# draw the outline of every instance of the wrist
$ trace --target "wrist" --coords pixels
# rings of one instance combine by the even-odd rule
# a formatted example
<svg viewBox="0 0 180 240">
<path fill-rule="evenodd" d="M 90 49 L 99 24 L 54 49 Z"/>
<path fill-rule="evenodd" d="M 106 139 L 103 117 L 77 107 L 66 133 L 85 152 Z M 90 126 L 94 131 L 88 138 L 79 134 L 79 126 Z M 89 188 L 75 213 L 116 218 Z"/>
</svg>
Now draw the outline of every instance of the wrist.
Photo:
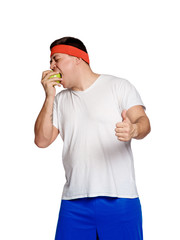
<svg viewBox="0 0 180 240">
<path fill-rule="evenodd" d="M 52 104 L 54 101 L 55 97 L 51 96 L 47 96 L 45 99 L 45 102 Z"/>
<path fill-rule="evenodd" d="M 137 138 L 138 136 L 139 130 L 139 126 L 136 122 L 134 125 L 133 123 L 133 134 L 132 138 Z"/>
<path fill-rule="evenodd" d="M 54 101 L 55 96 L 51 95 L 46 95 L 46 99 L 53 99 Z"/>
</svg>

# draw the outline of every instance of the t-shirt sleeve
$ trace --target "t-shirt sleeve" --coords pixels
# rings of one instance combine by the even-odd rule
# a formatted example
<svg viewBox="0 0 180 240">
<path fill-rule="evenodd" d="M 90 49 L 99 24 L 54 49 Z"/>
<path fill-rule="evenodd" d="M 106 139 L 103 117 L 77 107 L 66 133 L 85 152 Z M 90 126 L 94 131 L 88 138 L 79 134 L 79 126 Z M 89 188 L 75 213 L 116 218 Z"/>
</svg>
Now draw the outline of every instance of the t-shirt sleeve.
<svg viewBox="0 0 180 240">
<path fill-rule="evenodd" d="M 53 125 L 58 129 L 59 129 L 58 124 L 58 107 L 57 94 L 54 99 L 53 108 Z"/>
<path fill-rule="evenodd" d="M 124 79 L 122 83 L 122 91 L 121 106 L 122 110 L 126 109 L 127 110 L 133 106 L 138 105 L 144 106 L 143 107 L 145 111 L 146 109 L 146 108 L 143 102 L 139 93 L 133 84 L 131 84 L 128 80 Z"/>
</svg>

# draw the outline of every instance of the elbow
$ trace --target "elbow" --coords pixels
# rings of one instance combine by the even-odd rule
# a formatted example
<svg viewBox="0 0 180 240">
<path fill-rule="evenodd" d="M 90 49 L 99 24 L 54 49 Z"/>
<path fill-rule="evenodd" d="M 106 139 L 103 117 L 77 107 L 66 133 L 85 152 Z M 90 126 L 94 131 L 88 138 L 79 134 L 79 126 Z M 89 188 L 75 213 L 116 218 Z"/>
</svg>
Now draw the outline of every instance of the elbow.
<svg viewBox="0 0 180 240">
<path fill-rule="evenodd" d="M 49 146 L 50 145 L 46 143 L 46 144 L 42 142 L 38 141 L 37 140 L 35 137 L 34 141 L 35 145 L 40 148 L 45 148 Z"/>
<path fill-rule="evenodd" d="M 150 122 L 149 122 L 146 132 L 144 136 L 145 138 L 151 131 L 151 127 Z"/>
<path fill-rule="evenodd" d="M 151 131 L 151 126 L 149 126 L 149 130 L 148 135 Z"/>
<path fill-rule="evenodd" d="M 144 127 L 145 128 L 141 129 L 137 137 L 135 138 L 138 139 L 142 139 L 146 137 L 151 131 L 151 126 L 148 118 L 148 121 Z"/>
<path fill-rule="evenodd" d="M 148 120 L 148 130 L 147 134 L 149 134 L 151 131 L 151 127 L 149 119 Z"/>
</svg>

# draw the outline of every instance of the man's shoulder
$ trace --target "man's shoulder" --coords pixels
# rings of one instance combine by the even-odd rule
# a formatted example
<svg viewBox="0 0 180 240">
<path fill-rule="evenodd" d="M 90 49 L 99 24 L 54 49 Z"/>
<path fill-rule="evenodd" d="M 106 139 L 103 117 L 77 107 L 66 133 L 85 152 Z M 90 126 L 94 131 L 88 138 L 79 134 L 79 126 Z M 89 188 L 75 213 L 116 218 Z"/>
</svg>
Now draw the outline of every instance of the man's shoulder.
<svg viewBox="0 0 180 240">
<path fill-rule="evenodd" d="M 114 76 L 116 75 L 106 74 L 102 74 L 103 78 L 107 80 L 108 81 L 112 81 L 110 82 L 118 85 L 130 84 L 129 80 L 126 79 L 122 77 Z"/>
<path fill-rule="evenodd" d="M 57 95 L 60 96 L 66 94 L 69 92 L 69 89 L 67 88 L 62 90 L 58 93 L 57 93 L 56 97 Z"/>
<path fill-rule="evenodd" d="M 58 100 L 61 98 L 63 98 L 61 97 L 69 91 L 68 89 L 64 89 L 62 90 L 56 94 L 55 99 Z"/>
</svg>

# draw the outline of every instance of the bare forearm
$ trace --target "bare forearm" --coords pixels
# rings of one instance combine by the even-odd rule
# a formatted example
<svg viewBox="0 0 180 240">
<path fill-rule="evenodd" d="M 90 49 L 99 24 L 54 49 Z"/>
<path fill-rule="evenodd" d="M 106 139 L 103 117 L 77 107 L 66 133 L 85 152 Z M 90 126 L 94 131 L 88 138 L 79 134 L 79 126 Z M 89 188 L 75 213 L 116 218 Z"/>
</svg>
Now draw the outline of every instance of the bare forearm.
<svg viewBox="0 0 180 240">
<path fill-rule="evenodd" d="M 133 122 L 134 129 L 134 133 L 133 138 L 138 139 L 143 139 L 144 137 L 150 133 L 151 129 L 150 123 L 148 117 L 143 116 L 138 119 L 137 120 L 134 124 Z"/>
<path fill-rule="evenodd" d="M 52 120 L 53 113 L 53 109 L 54 97 L 49 97 L 45 99 L 43 106 L 39 114 L 35 123 L 34 132 L 35 130 L 35 142 L 36 144 L 40 144 L 48 142 L 51 140 L 53 127 Z"/>
</svg>

